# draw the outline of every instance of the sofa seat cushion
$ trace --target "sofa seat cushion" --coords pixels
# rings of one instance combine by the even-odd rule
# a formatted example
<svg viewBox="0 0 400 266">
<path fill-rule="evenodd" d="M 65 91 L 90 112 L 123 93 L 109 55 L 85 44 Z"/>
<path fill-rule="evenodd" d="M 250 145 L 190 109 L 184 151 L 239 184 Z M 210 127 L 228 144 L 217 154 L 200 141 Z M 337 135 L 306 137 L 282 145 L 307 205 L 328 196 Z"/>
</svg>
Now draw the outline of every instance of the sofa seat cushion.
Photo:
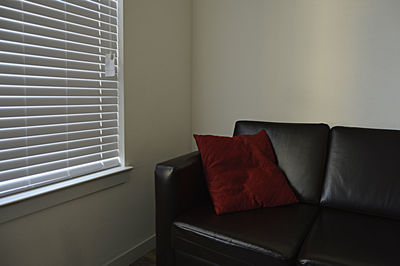
<svg viewBox="0 0 400 266">
<path fill-rule="evenodd" d="M 299 255 L 299 262 L 303 265 L 399 265 L 400 257 L 399 258 L 400 221 L 391 219 L 348 212 L 326 208 L 321 211 L 312 229 L 307 237 Z"/>
<path fill-rule="evenodd" d="M 318 213 L 318 208 L 312 205 L 304 204 L 294 204 L 292 205 L 259 209 L 222 215 L 216 215 L 211 206 L 203 207 L 191 210 L 182 215 L 175 220 L 172 230 L 173 246 L 176 253 L 178 266 L 182 254 L 189 254 L 196 257 L 198 261 L 208 261 L 221 265 L 293 265 L 301 245 Z"/>
</svg>

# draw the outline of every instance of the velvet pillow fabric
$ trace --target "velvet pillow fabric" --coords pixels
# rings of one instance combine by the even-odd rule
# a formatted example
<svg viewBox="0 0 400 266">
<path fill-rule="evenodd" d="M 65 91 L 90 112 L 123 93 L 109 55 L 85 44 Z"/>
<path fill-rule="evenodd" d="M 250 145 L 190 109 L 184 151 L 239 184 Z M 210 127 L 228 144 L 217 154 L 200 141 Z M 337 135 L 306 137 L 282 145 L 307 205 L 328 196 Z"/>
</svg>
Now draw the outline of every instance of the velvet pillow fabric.
<svg viewBox="0 0 400 266">
<path fill-rule="evenodd" d="M 276 159 L 269 138 L 264 130 L 263 130 L 254 135 L 243 135 L 231 137 L 226 137 L 207 135 L 194 135 L 201 157 L 210 195 L 212 199 L 215 211 L 219 214 L 252 209 L 262 207 L 271 207 L 299 202 L 288 183 L 285 176 L 281 170 L 276 164 Z"/>
</svg>

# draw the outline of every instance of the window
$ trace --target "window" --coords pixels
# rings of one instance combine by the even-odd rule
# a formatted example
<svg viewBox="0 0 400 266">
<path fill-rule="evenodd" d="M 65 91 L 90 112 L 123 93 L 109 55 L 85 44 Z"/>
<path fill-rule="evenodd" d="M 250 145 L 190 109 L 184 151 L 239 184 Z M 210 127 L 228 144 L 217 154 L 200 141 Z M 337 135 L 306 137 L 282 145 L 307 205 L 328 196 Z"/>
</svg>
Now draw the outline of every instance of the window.
<svg viewBox="0 0 400 266">
<path fill-rule="evenodd" d="M 118 16 L 118 1 L 112 0 L 1 0 L 0 5 L 0 197 L 31 189 L 106 169 L 122 166 L 119 127 L 119 98 L 118 63 L 119 59 Z"/>
</svg>

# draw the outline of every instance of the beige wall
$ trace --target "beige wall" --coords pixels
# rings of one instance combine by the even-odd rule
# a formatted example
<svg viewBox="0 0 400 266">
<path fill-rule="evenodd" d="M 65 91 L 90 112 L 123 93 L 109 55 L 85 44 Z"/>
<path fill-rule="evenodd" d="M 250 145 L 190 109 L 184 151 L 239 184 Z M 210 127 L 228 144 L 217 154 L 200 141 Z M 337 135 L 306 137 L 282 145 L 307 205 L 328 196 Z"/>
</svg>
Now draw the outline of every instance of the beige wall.
<svg viewBox="0 0 400 266">
<path fill-rule="evenodd" d="M 154 235 L 154 191 L 153 172 L 156 162 L 190 151 L 191 147 L 190 87 L 191 65 L 191 1 L 183 0 L 160 1 L 156 0 L 126 0 L 124 4 L 125 43 L 125 115 L 126 159 L 128 164 L 136 167 L 130 174 L 129 181 L 125 184 L 50 208 L 0 225 L 0 265 L 100 265 L 112 259 L 143 241 Z"/>
<path fill-rule="evenodd" d="M 275 121 L 324 122 L 334 125 L 344 125 L 393 128 L 400 128 L 400 30 L 400 1 L 392 0 L 322 0 L 194 0 L 193 43 L 193 87 L 192 98 L 193 104 L 192 123 L 194 132 L 232 135 L 234 121 L 241 119 L 251 119 Z"/>
</svg>

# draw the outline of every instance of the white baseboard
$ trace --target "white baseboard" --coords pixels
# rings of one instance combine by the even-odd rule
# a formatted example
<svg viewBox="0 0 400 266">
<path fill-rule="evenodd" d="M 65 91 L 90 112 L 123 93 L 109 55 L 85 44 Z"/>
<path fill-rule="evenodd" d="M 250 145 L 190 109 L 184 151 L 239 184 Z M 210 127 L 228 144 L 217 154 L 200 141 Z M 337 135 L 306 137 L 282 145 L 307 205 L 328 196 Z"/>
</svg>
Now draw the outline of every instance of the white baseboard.
<svg viewBox="0 0 400 266">
<path fill-rule="evenodd" d="M 103 265 L 112 266 L 127 266 L 129 265 L 155 248 L 155 235 L 152 235 L 152 236 L 146 239 L 140 243 L 129 249 L 108 262 Z"/>
</svg>

